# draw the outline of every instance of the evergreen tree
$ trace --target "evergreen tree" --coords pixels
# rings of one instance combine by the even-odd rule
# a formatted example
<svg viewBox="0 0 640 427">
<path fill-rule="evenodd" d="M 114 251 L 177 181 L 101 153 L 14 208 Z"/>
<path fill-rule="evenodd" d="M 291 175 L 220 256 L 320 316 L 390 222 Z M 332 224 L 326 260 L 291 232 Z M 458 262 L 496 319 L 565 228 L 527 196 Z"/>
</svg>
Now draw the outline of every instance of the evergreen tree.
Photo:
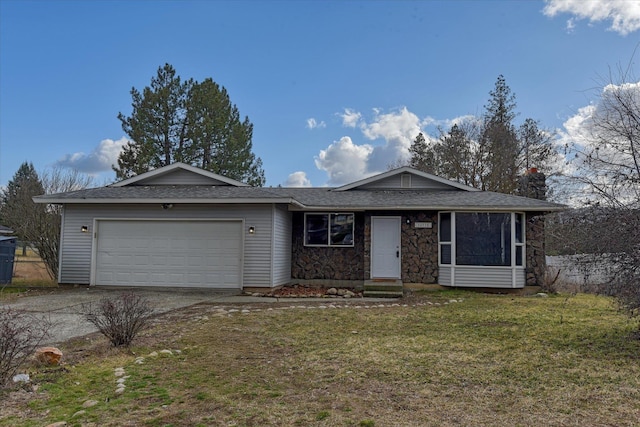
<svg viewBox="0 0 640 427">
<path fill-rule="evenodd" d="M 135 88 L 131 90 L 133 112 L 130 117 L 119 113 L 118 118 L 121 122 L 123 130 L 133 142 L 126 145 L 118 160 L 118 167 L 114 168 L 118 178 L 127 178 L 153 169 L 171 164 L 178 159 L 186 143 L 186 108 L 187 94 L 193 82 L 191 80 L 183 83 L 171 65 L 167 64 L 158 69 L 156 76 L 152 78 L 150 87 L 145 87 L 142 93 Z"/>
<path fill-rule="evenodd" d="M 485 107 L 483 132 L 481 136 L 482 144 L 487 148 L 486 172 L 482 180 L 482 189 L 485 190 L 506 193 L 514 193 L 517 187 L 517 179 L 519 174 L 518 165 L 519 144 L 516 129 L 512 122 L 516 116 L 515 111 L 516 105 L 515 96 L 501 74 L 497 79 L 494 90 L 490 92 L 490 101 Z"/>
<path fill-rule="evenodd" d="M 520 170 L 527 170 L 534 167 L 548 174 L 553 174 L 553 160 L 556 153 L 557 153 L 553 143 L 553 134 L 545 130 L 539 128 L 539 123 L 528 117 L 518 130 L 519 147 L 518 166 Z"/>
<path fill-rule="evenodd" d="M 118 117 L 125 132 L 132 141 L 126 145 L 118 159 L 118 166 L 114 168 L 118 178 L 123 179 L 176 162 L 183 162 L 257 186 L 264 185 L 265 179 L 261 160 L 252 153 L 252 138 L 253 126 L 247 117 L 241 121 L 237 107 L 232 103 L 226 90 L 207 77 L 201 84 L 192 79 L 182 82 L 171 65 L 165 64 L 152 79 L 151 84 L 141 92 L 134 88 L 131 91 L 133 112 L 129 117 L 121 113 Z"/>
<path fill-rule="evenodd" d="M 24 162 L 19 168 L 7 185 L 6 189 L 2 193 L 2 204 L 0 207 L 0 221 L 4 225 L 12 229 L 17 237 L 24 242 L 29 242 L 30 230 L 36 227 L 32 217 L 29 213 L 34 210 L 43 209 L 44 207 L 36 205 L 32 200 L 32 196 L 42 195 L 45 191 L 41 181 L 32 163 Z"/>
<path fill-rule="evenodd" d="M 432 146 L 428 145 L 423 133 L 419 133 L 409 148 L 409 152 L 411 156 L 409 165 L 414 168 L 432 174 L 438 174 L 437 162 L 436 157 L 436 153 Z"/>
<path fill-rule="evenodd" d="M 480 185 L 482 175 L 483 159 L 484 155 L 476 141 L 477 137 L 474 132 L 478 128 L 471 123 L 461 123 L 459 124 L 454 124 L 446 134 L 442 134 L 436 149 L 439 166 L 439 175 L 459 182 L 467 185 L 476 187 Z"/>
<path fill-rule="evenodd" d="M 529 118 L 517 129 L 513 123 L 516 116 L 515 110 L 516 106 L 515 97 L 501 74 L 497 80 L 481 119 L 468 119 L 455 124 L 446 132 L 441 130 L 438 140 L 427 143 L 423 134 L 419 134 L 409 150 L 411 155 L 410 166 L 484 190 L 501 192 L 511 194 L 516 192 L 519 176 L 533 166 L 550 175 L 554 174 L 558 153 L 553 143 L 553 134 L 541 128 L 535 120 Z"/>
<path fill-rule="evenodd" d="M 187 118 L 189 125 L 187 134 L 192 144 L 184 151 L 185 161 L 191 162 L 204 169 L 256 186 L 262 186 L 265 180 L 261 160 L 252 153 L 252 142 L 253 126 L 246 116 L 242 122 L 237 107 L 231 103 L 228 93 L 225 88 L 220 86 L 208 77 L 201 83 L 193 85 L 190 92 L 187 113 Z"/>
</svg>

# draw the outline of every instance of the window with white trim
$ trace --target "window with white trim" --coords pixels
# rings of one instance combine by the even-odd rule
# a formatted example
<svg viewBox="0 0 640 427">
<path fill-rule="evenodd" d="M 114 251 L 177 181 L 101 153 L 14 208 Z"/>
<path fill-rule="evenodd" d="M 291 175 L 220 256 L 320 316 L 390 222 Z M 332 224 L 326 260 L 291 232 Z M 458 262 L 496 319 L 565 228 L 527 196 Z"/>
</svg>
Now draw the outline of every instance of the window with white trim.
<svg viewBox="0 0 640 427">
<path fill-rule="evenodd" d="M 304 222 L 304 240 L 305 246 L 326 246 L 349 247 L 354 245 L 354 213 L 305 213 Z"/>
</svg>

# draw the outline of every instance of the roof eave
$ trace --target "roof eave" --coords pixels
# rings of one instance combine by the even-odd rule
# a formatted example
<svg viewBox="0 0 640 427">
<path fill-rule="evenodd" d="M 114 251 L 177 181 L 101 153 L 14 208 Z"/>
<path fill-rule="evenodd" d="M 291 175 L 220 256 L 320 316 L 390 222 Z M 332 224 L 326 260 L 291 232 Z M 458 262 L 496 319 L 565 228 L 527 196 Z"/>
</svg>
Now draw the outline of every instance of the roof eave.
<svg viewBox="0 0 640 427">
<path fill-rule="evenodd" d="M 119 205 L 168 203 L 179 204 L 287 204 L 300 205 L 300 203 L 294 199 L 290 198 L 258 198 L 254 199 L 250 198 L 208 199 L 191 199 L 169 198 L 143 199 L 136 198 L 126 199 L 113 199 L 93 198 L 71 199 L 52 199 L 40 198 L 37 196 L 33 198 L 34 203 L 45 204 L 108 204 Z"/>
<path fill-rule="evenodd" d="M 566 210 L 566 207 L 558 207 L 554 206 L 546 207 L 505 206 L 455 206 L 451 205 L 441 206 L 353 206 L 349 207 L 341 206 L 307 206 L 299 205 L 300 208 L 290 210 L 301 211 L 334 211 L 338 212 L 355 211 L 423 211 L 463 211 L 476 212 L 480 211 L 485 212 L 512 212 L 516 211 L 521 212 L 554 212 Z"/>
</svg>

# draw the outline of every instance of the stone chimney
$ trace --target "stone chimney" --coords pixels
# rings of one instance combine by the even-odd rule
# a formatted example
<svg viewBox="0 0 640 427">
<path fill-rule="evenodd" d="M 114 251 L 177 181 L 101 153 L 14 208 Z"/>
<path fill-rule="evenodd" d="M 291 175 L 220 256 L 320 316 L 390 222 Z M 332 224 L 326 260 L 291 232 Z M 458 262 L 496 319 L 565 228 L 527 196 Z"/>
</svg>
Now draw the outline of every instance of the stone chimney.
<svg viewBox="0 0 640 427">
<path fill-rule="evenodd" d="M 530 168 L 523 176 L 519 178 L 518 185 L 517 194 L 521 196 L 542 200 L 546 200 L 546 177 L 544 173 L 538 171 L 537 168 Z"/>
<path fill-rule="evenodd" d="M 543 213 L 534 213 L 530 212 L 526 214 L 526 283 L 527 286 L 540 286 L 543 290 L 547 290 L 545 280 L 546 270 L 545 247 L 545 221 Z M 546 200 L 546 177 L 544 173 L 540 172 L 535 168 L 530 168 L 523 176 L 519 178 L 517 194 L 521 196 L 542 200 Z"/>
</svg>

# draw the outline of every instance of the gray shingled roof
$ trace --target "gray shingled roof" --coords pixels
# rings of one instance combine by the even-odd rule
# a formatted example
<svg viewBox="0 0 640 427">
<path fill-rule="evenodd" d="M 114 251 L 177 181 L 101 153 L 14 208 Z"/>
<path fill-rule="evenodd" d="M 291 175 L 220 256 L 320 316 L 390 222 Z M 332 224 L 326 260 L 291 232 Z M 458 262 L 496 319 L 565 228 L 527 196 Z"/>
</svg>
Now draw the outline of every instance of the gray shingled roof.
<svg viewBox="0 0 640 427">
<path fill-rule="evenodd" d="M 463 210 L 468 209 L 499 210 L 555 211 L 563 209 L 563 205 L 539 200 L 493 192 L 414 190 L 361 190 L 335 191 L 331 188 L 269 188 L 218 186 L 142 186 L 104 187 L 35 197 L 35 201 L 42 203 L 71 204 L 80 203 L 94 203 L 98 204 L 121 203 L 288 203 L 292 209 L 363 210 L 379 209 L 384 210 L 419 209 L 448 210 Z"/>
</svg>

